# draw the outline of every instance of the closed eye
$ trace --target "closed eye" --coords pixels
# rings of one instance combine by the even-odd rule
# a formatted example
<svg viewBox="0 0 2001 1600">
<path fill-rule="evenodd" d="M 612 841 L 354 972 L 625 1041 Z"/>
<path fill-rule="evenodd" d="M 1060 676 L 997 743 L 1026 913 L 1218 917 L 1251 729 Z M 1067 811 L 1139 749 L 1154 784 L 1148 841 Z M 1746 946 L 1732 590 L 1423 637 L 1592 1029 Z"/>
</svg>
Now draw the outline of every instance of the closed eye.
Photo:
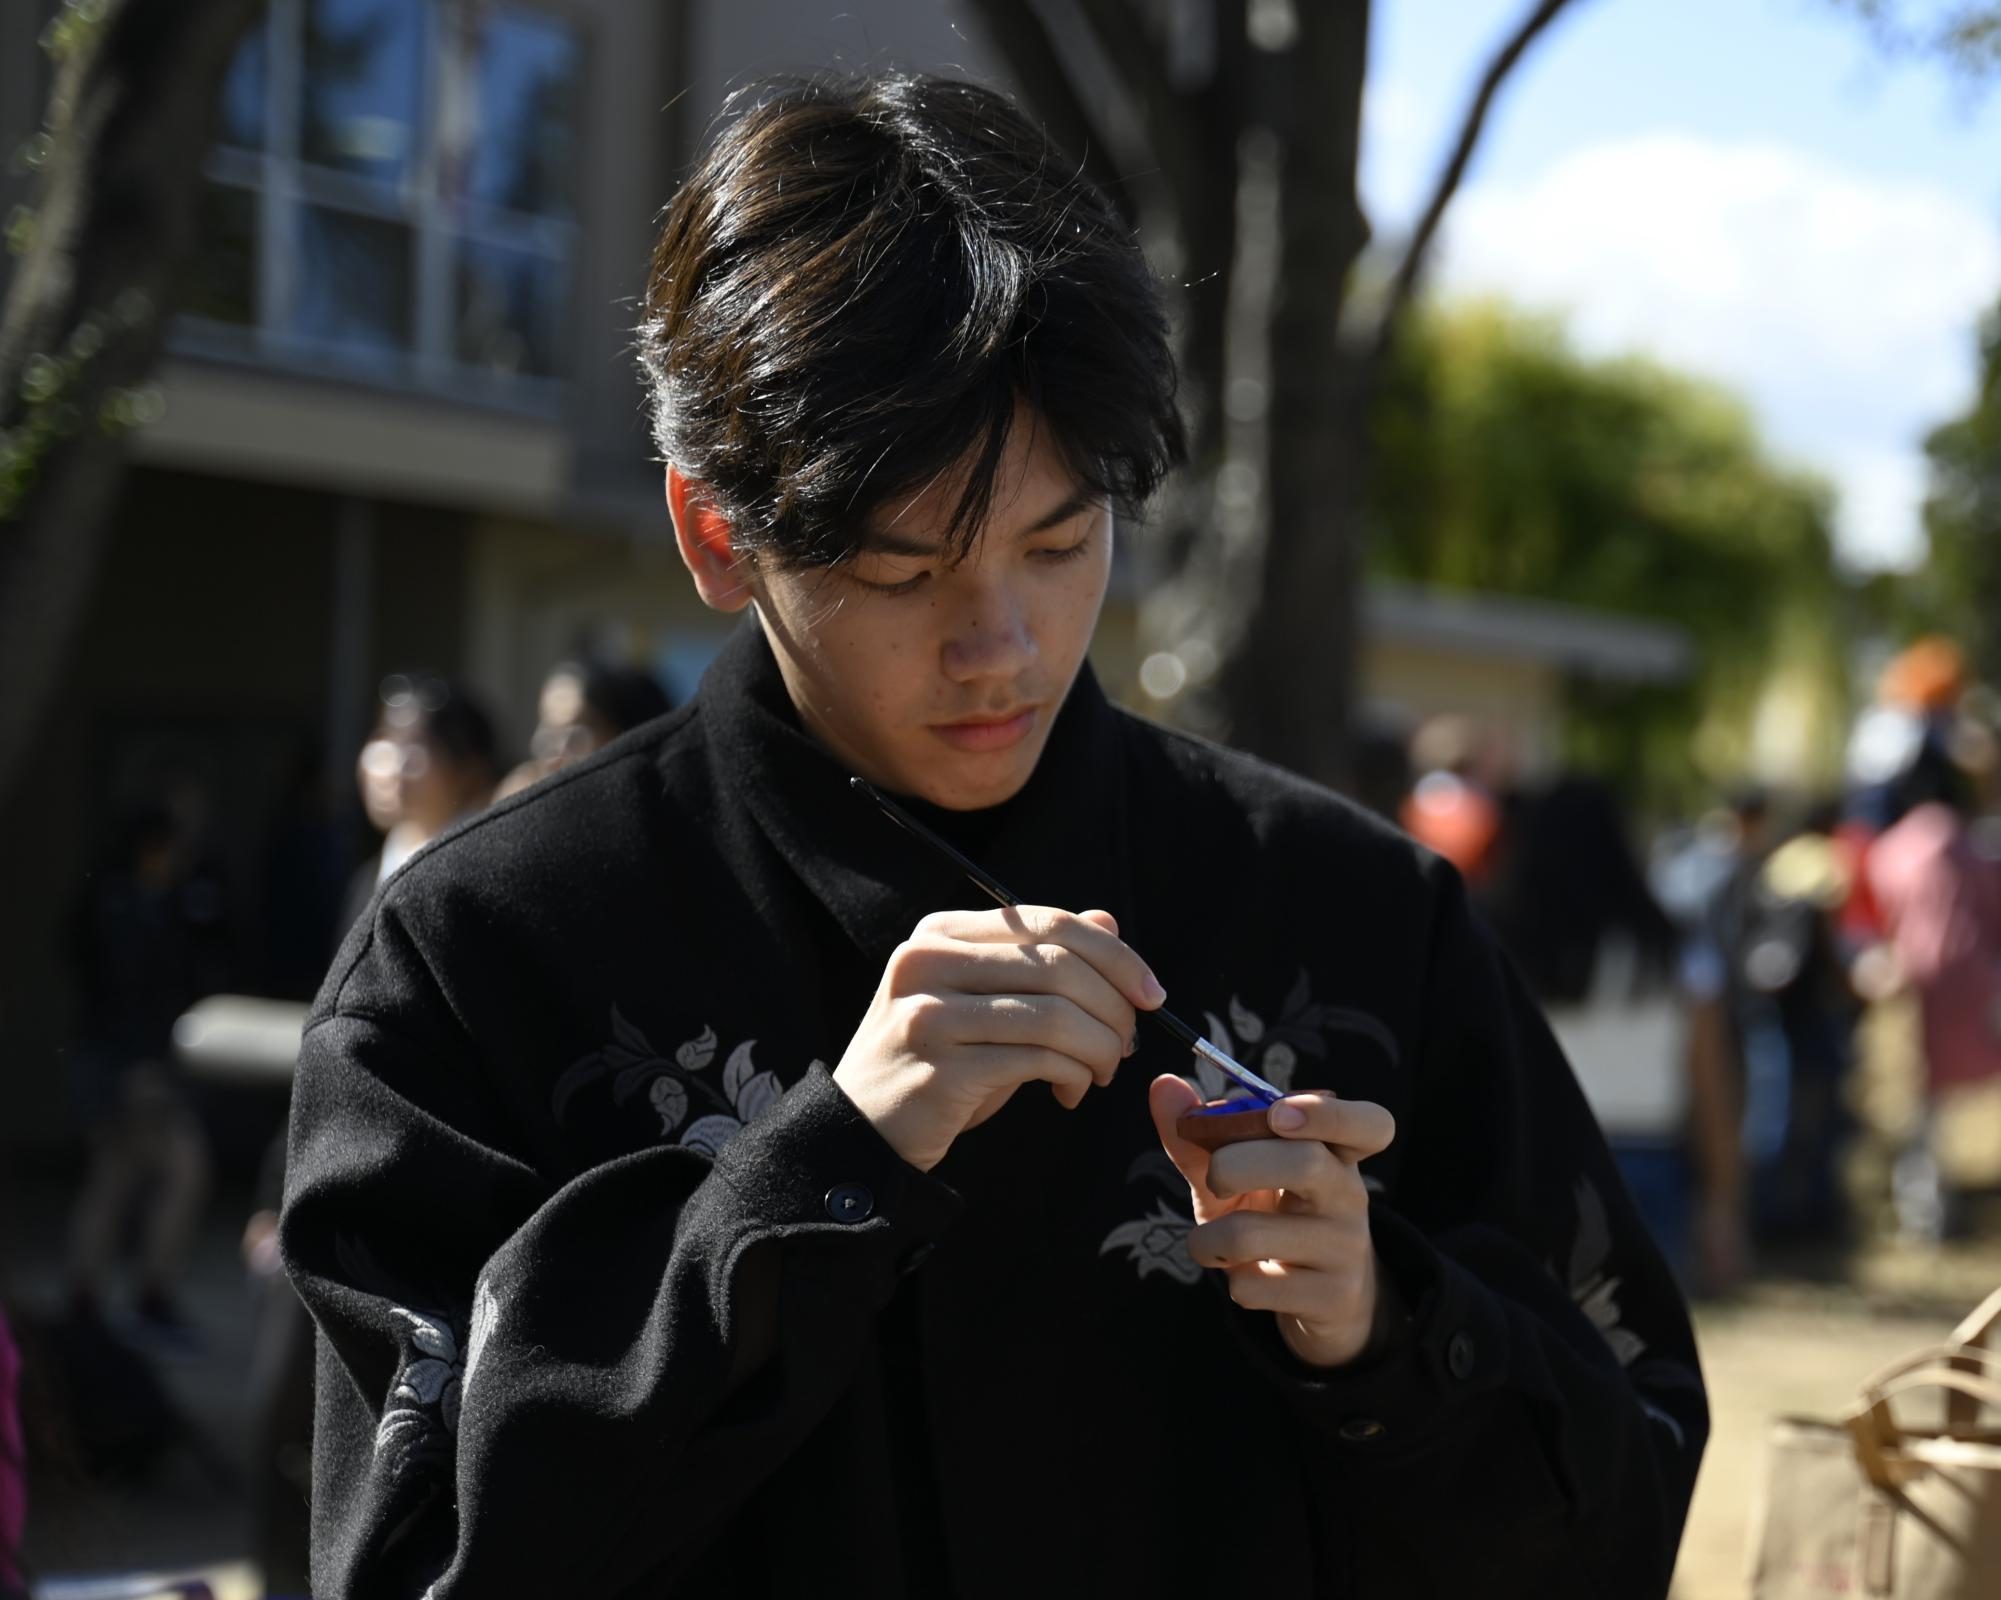
<svg viewBox="0 0 2001 1600">
<path fill-rule="evenodd" d="M 843 574 L 849 581 L 864 589 L 877 594 L 888 596 L 904 595 L 913 592 L 925 583 L 933 575 L 928 571 L 920 572 L 907 579 L 890 583 L 872 581 L 861 577 L 851 571 L 847 571 Z"/>
<path fill-rule="evenodd" d="M 1091 544 L 1091 538 L 1089 534 L 1069 546 L 1053 547 L 1039 547 L 1030 553 L 1046 565 L 1057 565 L 1079 558 L 1087 553 Z"/>
</svg>

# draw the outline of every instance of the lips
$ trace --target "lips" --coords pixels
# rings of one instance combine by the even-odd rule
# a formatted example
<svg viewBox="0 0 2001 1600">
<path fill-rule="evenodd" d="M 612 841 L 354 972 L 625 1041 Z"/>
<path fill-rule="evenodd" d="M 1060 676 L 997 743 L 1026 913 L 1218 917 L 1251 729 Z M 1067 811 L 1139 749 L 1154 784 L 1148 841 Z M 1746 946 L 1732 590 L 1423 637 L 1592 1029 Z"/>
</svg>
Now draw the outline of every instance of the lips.
<svg viewBox="0 0 2001 1600">
<path fill-rule="evenodd" d="M 967 753 L 984 753 L 1007 749 L 1026 738 L 1035 725 L 1039 709 L 1032 705 L 1002 717 L 981 717 L 931 725 L 931 731 L 953 748 Z"/>
</svg>

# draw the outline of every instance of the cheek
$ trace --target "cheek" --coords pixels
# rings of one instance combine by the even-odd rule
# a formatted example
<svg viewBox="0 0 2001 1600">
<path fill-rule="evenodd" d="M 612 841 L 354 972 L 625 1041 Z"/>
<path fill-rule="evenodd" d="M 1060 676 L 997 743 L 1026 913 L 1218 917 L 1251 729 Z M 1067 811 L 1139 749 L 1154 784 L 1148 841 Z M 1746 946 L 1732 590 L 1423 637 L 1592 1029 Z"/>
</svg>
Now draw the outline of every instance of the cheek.
<svg viewBox="0 0 2001 1600">
<path fill-rule="evenodd" d="M 912 619 L 863 612 L 858 608 L 851 612 L 849 626 L 838 622 L 814 641 L 828 698 L 845 709 L 848 715 L 876 724 L 893 717 L 922 691 L 919 672 L 922 662 L 921 628 L 909 626 Z"/>
<path fill-rule="evenodd" d="M 1108 588 L 1110 564 L 1107 552 L 1091 559 L 1075 563 L 1050 590 L 1041 609 L 1044 622 L 1046 644 L 1055 642 L 1054 636 L 1061 638 L 1066 649 L 1080 652 L 1088 643 L 1090 633 Z"/>
</svg>

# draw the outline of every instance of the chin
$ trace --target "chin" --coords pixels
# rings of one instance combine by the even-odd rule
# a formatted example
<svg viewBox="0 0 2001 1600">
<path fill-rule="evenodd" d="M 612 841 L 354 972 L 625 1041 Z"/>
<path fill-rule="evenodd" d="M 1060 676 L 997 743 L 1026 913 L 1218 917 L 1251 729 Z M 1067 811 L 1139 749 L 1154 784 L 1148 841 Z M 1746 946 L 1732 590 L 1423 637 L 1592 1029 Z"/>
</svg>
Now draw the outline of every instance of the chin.
<svg viewBox="0 0 2001 1600">
<path fill-rule="evenodd" d="M 1003 765 L 997 764 L 985 770 L 973 770 L 969 764 L 935 761 L 913 772 L 906 791 L 944 809 L 959 811 L 981 810 L 1004 803 L 1020 791 L 1034 771 L 1035 761 L 1014 757 Z"/>
</svg>

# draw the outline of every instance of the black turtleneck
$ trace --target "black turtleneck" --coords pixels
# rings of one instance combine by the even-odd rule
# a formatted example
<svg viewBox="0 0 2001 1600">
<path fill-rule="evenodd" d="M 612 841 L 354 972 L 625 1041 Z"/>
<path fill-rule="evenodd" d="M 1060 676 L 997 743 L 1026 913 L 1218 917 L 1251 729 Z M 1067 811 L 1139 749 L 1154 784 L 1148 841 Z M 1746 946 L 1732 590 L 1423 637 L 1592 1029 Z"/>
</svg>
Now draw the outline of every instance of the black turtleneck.
<svg viewBox="0 0 2001 1600">
<path fill-rule="evenodd" d="M 1320 1373 L 1294 1363 L 1265 1316 L 1240 1312 L 1186 1253 L 1187 1193 L 1152 1137 L 1145 1084 L 1192 1061 L 1156 1037 L 1073 1114 L 1031 1085 L 926 1175 L 901 1162 L 830 1078 L 892 949 L 927 911 L 985 900 L 847 787 L 842 766 L 802 731 L 760 631 L 744 626 L 686 707 L 453 831 L 391 880 L 347 942 L 311 1017 L 299 1067 L 282 1238 L 290 1270 L 322 1329 L 315 1460 L 316 1595 L 1015 1595 L 1087 1587 L 1102 1594 L 1663 1595 L 1707 1422 L 1686 1317 L 1540 1017 L 1470 917 L 1451 871 L 1320 789 L 1121 713 L 1081 674 L 1027 786 L 987 813 L 925 813 L 1028 901 L 1109 910 L 1169 989 L 1171 1002 L 1268 1077 L 1387 1105 L 1399 1138 L 1368 1166 L 1377 1251 L 1413 1312 L 1407 1340 L 1367 1366 Z"/>
</svg>

